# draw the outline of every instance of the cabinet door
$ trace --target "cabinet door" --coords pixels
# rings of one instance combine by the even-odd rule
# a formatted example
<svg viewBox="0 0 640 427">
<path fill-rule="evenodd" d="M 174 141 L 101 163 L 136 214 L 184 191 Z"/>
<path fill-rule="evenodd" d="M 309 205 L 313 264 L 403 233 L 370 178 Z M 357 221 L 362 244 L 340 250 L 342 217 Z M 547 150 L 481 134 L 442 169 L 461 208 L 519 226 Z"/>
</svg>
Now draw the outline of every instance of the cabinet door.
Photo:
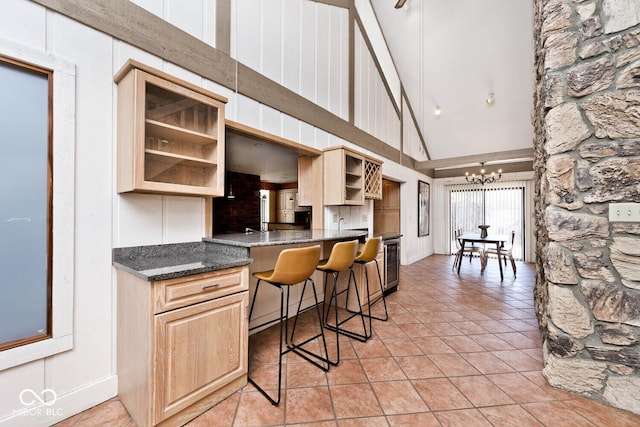
<svg viewBox="0 0 640 427">
<path fill-rule="evenodd" d="M 285 210 L 292 211 L 294 210 L 295 204 L 296 190 L 294 189 L 291 189 L 287 190 L 283 190 L 284 196 L 284 202 Z"/>
<path fill-rule="evenodd" d="M 247 373 L 248 335 L 247 314 L 248 292 L 244 291 L 239 293 L 156 315 L 154 323 L 155 349 L 155 387 L 156 391 L 154 425 L 196 402 L 225 385 Z"/>
<path fill-rule="evenodd" d="M 283 222 L 289 223 L 293 223 L 294 221 L 294 213 L 289 211 L 285 211 L 284 216 L 284 220 Z"/>
<path fill-rule="evenodd" d="M 314 182 L 313 169 L 313 158 L 309 156 L 300 156 L 298 159 L 298 197 L 297 202 L 299 206 L 309 206 L 313 205 Z"/>
</svg>

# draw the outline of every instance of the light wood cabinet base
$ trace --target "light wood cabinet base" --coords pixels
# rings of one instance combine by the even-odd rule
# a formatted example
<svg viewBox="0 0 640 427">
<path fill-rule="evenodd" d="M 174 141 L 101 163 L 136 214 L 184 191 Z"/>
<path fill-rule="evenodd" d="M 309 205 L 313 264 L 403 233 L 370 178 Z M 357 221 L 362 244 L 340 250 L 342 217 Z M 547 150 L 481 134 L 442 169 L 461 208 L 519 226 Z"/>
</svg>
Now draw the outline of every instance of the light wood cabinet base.
<svg viewBox="0 0 640 427">
<path fill-rule="evenodd" d="M 239 378 L 214 392 L 189 407 L 165 420 L 157 425 L 160 427 L 176 426 L 184 424 L 200 415 L 218 403 L 231 395 L 245 386 L 247 383 L 246 374 L 241 378 Z"/>
<path fill-rule="evenodd" d="M 139 427 L 162 425 L 182 425 L 245 385 L 247 381 L 248 337 L 247 311 L 248 303 L 248 267 L 240 267 L 161 281 L 148 281 L 118 269 L 118 335 L 117 339 L 118 389 L 121 401 Z"/>
</svg>

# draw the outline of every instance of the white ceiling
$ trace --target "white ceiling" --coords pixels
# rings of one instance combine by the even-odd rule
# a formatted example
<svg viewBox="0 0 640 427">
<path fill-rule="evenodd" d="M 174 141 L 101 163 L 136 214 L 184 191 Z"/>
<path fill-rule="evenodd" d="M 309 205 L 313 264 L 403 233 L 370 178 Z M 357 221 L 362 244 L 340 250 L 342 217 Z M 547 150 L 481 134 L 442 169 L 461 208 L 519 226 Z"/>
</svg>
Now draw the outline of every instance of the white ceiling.
<svg viewBox="0 0 640 427">
<path fill-rule="evenodd" d="M 425 141 L 431 160 L 532 148 L 533 130 L 530 119 L 533 102 L 533 6 L 531 0 L 407 0 L 408 9 L 394 10 L 395 0 L 371 0 L 373 6 L 408 98 Z M 495 104 L 488 106 L 484 101 L 491 92 L 495 93 Z M 442 113 L 436 118 L 434 111 L 436 106 L 440 106 Z"/>
</svg>

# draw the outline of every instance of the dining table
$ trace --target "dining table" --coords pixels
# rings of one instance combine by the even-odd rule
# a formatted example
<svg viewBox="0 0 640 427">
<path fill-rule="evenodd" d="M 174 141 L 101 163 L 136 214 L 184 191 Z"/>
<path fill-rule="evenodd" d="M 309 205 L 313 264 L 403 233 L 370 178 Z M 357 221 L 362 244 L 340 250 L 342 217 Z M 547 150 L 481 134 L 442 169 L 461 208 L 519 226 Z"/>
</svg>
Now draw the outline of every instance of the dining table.
<svg viewBox="0 0 640 427">
<path fill-rule="evenodd" d="M 458 237 L 461 243 L 462 251 L 464 251 L 465 246 L 467 242 L 472 243 L 488 244 L 492 244 L 496 246 L 497 251 L 498 255 L 502 246 L 503 248 L 505 240 L 506 242 L 510 237 L 506 235 L 497 235 L 499 234 L 488 235 L 485 237 L 481 237 L 480 233 L 465 233 Z M 497 258 L 499 266 L 501 279 L 502 281 L 504 279 L 503 274 L 503 269 L 499 254 Z M 458 263 L 457 272 L 459 275 L 462 262 Z"/>
</svg>

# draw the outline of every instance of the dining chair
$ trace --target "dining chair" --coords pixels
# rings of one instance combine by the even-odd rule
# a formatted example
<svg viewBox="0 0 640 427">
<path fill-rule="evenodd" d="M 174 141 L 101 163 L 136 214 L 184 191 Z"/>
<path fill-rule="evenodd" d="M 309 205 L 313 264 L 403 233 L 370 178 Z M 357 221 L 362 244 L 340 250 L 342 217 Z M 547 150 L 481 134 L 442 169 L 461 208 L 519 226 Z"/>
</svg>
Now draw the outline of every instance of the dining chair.
<svg viewBox="0 0 640 427">
<path fill-rule="evenodd" d="M 461 229 L 454 230 L 456 248 L 457 248 L 452 269 L 456 268 L 459 262 L 461 262 L 464 255 L 464 253 L 468 253 L 470 262 L 471 262 L 473 254 L 476 253 L 482 258 L 484 247 L 471 243 L 467 243 L 463 250 L 462 243 L 460 237 L 463 234 Z"/>
<path fill-rule="evenodd" d="M 482 263 L 481 272 L 485 271 L 487 260 L 488 254 L 496 254 L 500 263 L 500 258 L 502 255 L 505 267 L 507 263 L 507 257 L 510 261 L 515 278 L 516 274 L 516 268 L 515 261 L 513 257 L 513 249 L 515 238 L 515 231 L 511 231 L 511 246 L 506 248 L 503 244 L 499 249 L 491 247 L 485 248 L 481 260 L 481 265 Z"/>
</svg>

